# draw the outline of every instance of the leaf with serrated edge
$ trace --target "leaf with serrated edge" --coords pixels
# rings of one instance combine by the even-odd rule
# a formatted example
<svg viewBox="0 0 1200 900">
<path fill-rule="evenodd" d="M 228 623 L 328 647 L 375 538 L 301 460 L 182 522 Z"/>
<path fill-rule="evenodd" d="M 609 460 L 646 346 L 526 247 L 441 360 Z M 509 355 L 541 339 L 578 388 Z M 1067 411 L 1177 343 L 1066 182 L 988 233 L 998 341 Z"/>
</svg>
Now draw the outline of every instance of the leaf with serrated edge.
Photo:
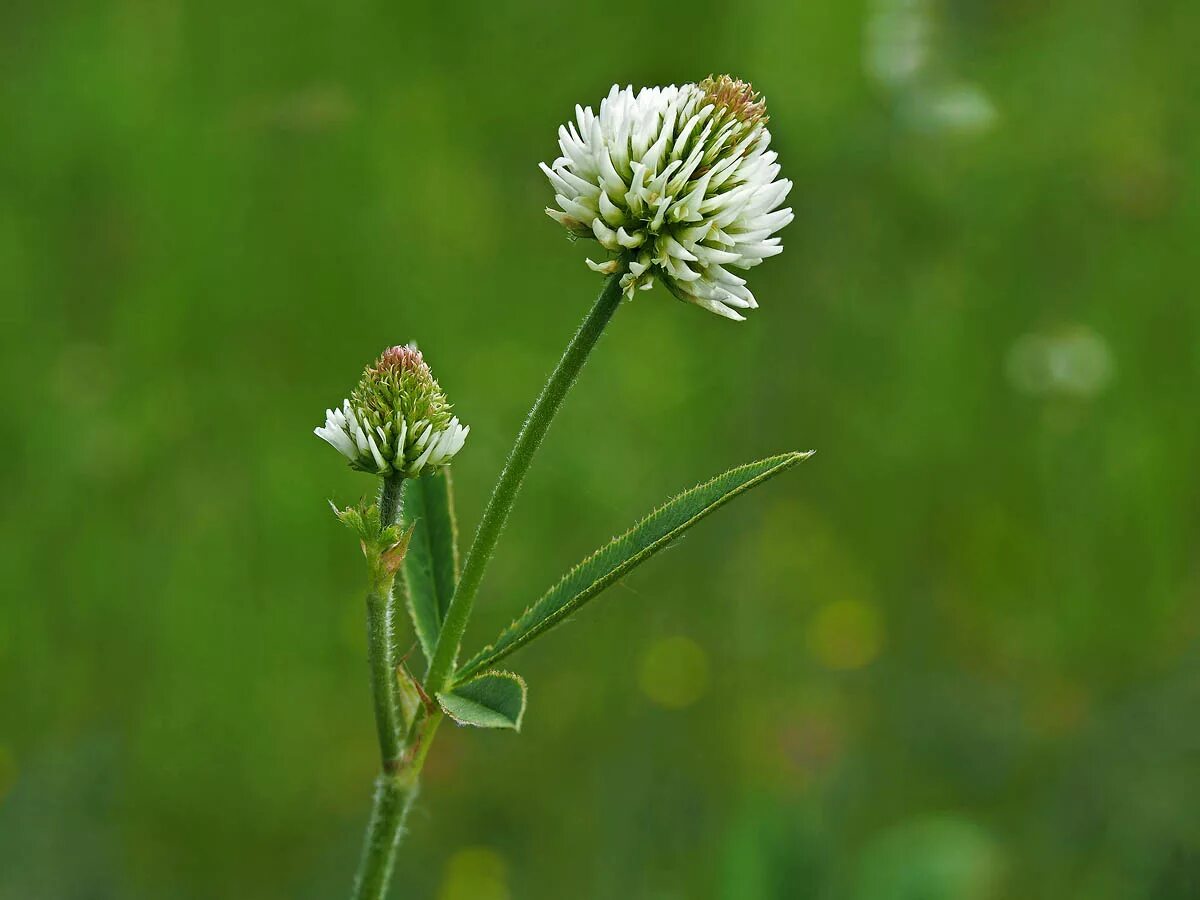
<svg viewBox="0 0 1200 900">
<path fill-rule="evenodd" d="M 578 565 L 500 634 L 496 641 L 469 660 L 459 670 L 456 677 L 463 681 L 492 665 L 553 626 L 638 565 L 663 548 L 697 522 L 733 498 L 809 457 L 811 453 L 792 452 L 769 458 L 730 470 L 675 497 L 651 513 L 628 531 L 597 551 Z"/>
<path fill-rule="evenodd" d="M 524 680 L 516 673 L 492 669 L 456 687 L 451 691 L 438 694 L 437 699 L 443 710 L 459 724 L 485 728 L 507 728 L 519 731 L 525 709 L 527 691 Z"/>
<path fill-rule="evenodd" d="M 405 480 L 403 500 L 404 521 L 416 526 L 404 562 L 404 574 L 408 607 L 420 645 L 427 660 L 431 658 L 458 577 L 457 538 L 453 507 L 452 485 L 449 470 L 443 469 L 419 477 Z"/>
</svg>

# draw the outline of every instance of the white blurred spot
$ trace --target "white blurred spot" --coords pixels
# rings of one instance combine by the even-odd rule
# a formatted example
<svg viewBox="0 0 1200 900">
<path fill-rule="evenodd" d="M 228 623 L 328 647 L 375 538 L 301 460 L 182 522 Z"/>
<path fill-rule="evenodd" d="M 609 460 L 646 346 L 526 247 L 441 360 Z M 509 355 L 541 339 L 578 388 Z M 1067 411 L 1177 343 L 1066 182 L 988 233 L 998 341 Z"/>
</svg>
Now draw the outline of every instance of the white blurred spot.
<svg viewBox="0 0 1200 900">
<path fill-rule="evenodd" d="M 947 38 L 932 0 L 875 0 L 866 25 L 863 55 L 865 72 L 889 95 L 903 125 L 927 133 L 957 135 L 980 134 L 992 128 L 999 118 L 995 105 L 981 86 L 957 77 L 947 63 L 944 48 Z"/>
<path fill-rule="evenodd" d="M 1018 391 L 1035 395 L 1060 395 L 1088 399 L 1100 394 L 1113 380 L 1115 367 L 1109 346 L 1101 335 L 1083 326 L 1074 326 L 1051 333 L 1033 333 L 1022 336 L 1014 343 L 1007 356 L 1006 369 L 1009 380 Z"/>
<path fill-rule="evenodd" d="M 932 20 L 926 0 L 880 0 L 867 22 L 864 62 L 867 73 L 882 85 L 889 87 L 904 87 L 916 77 L 928 62 L 932 33 Z"/>
<path fill-rule="evenodd" d="M 990 130 L 997 120 L 996 108 L 985 92 L 977 85 L 967 82 L 957 82 L 917 90 L 909 94 L 902 108 L 902 115 L 916 129 L 929 132 L 943 132 L 957 134 L 977 134 Z"/>
</svg>

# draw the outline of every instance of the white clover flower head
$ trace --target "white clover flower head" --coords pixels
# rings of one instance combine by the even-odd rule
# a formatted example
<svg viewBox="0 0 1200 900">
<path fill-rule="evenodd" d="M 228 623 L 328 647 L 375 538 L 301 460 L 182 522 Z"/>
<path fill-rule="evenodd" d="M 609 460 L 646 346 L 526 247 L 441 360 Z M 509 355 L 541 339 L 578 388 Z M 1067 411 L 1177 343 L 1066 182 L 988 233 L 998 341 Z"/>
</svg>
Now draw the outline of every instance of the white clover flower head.
<svg viewBox="0 0 1200 900">
<path fill-rule="evenodd" d="M 446 464 L 462 447 L 469 432 L 451 412 L 452 408 L 416 345 L 387 348 L 375 363 L 365 369 L 358 385 L 340 409 L 327 409 L 325 425 L 313 431 L 348 459 L 352 468 L 379 475 L 398 474 L 415 477 L 430 469 Z"/>
<path fill-rule="evenodd" d="M 678 298 L 736 321 L 744 318 L 737 310 L 758 307 L 754 296 L 731 268 L 748 269 L 783 251 L 776 233 L 794 219 L 790 208 L 780 208 L 793 183 L 778 177 L 777 153 L 770 151 L 765 100 L 746 83 L 725 75 L 678 87 L 632 89 L 613 86 L 596 115 L 591 108 L 576 107 L 576 121 L 559 128 L 560 158 L 542 168 L 556 191 L 557 208 L 545 211 L 574 235 L 594 239 L 617 257 L 598 263 L 587 259 L 590 268 L 607 275 L 627 269 L 620 283 L 627 297 L 651 287 L 656 277 Z"/>
</svg>

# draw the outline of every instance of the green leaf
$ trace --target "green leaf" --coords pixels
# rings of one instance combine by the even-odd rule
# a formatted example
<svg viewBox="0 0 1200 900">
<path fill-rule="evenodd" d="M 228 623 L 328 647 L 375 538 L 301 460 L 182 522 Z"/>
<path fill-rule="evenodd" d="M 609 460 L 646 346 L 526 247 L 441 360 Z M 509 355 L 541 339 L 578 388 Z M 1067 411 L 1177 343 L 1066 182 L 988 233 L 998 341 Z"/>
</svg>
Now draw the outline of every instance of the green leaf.
<svg viewBox="0 0 1200 900">
<path fill-rule="evenodd" d="M 438 694 L 437 698 L 444 711 L 459 724 L 485 728 L 507 728 L 519 731 L 525 710 L 527 690 L 524 679 L 512 672 L 492 670 L 457 686 L 451 691 Z"/>
<path fill-rule="evenodd" d="M 451 477 L 447 468 L 405 480 L 403 505 L 405 522 L 416 526 L 404 563 L 404 572 L 409 610 L 419 642 L 427 660 L 431 658 L 458 576 L 457 535 L 454 515 Z"/>
<path fill-rule="evenodd" d="M 733 498 L 807 458 L 811 453 L 792 452 L 769 458 L 730 470 L 675 497 L 579 564 L 522 615 L 500 634 L 497 640 L 463 665 L 455 677 L 466 679 L 487 668 L 555 625 L 638 565 L 665 547 L 694 524 Z"/>
</svg>

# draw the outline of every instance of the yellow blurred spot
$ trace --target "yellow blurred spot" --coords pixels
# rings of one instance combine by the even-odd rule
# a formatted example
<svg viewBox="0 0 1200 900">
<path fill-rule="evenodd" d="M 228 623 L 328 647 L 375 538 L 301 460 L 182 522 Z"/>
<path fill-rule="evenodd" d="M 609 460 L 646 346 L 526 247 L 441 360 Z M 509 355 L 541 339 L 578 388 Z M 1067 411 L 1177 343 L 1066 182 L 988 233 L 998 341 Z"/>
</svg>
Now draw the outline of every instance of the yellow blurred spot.
<svg viewBox="0 0 1200 900">
<path fill-rule="evenodd" d="M 438 896 L 439 900 L 509 900 L 510 894 L 507 883 L 507 864 L 501 855 L 494 850 L 485 846 L 466 847 L 454 853 L 447 862 L 445 876 Z"/>
<path fill-rule="evenodd" d="M 810 624 L 807 637 L 809 651 L 820 665 L 833 670 L 851 670 L 861 668 L 871 663 L 879 654 L 883 640 L 883 627 L 878 611 L 873 605 L 854 600 L 839 600 L 828 604 L 818 611 Z"/>
<path fill-rule="evenodd" d="M 639 684 L 643 693 L 653 702 L 668 709 L 682 709 L 694 704 L 705 694 L 708 686 L 709 665 L 706 653 L 695 641 L 683 636 L 674 636 L 657 641 L 648 648 L 642 658 L 639 675 Z"/>
</svg>

